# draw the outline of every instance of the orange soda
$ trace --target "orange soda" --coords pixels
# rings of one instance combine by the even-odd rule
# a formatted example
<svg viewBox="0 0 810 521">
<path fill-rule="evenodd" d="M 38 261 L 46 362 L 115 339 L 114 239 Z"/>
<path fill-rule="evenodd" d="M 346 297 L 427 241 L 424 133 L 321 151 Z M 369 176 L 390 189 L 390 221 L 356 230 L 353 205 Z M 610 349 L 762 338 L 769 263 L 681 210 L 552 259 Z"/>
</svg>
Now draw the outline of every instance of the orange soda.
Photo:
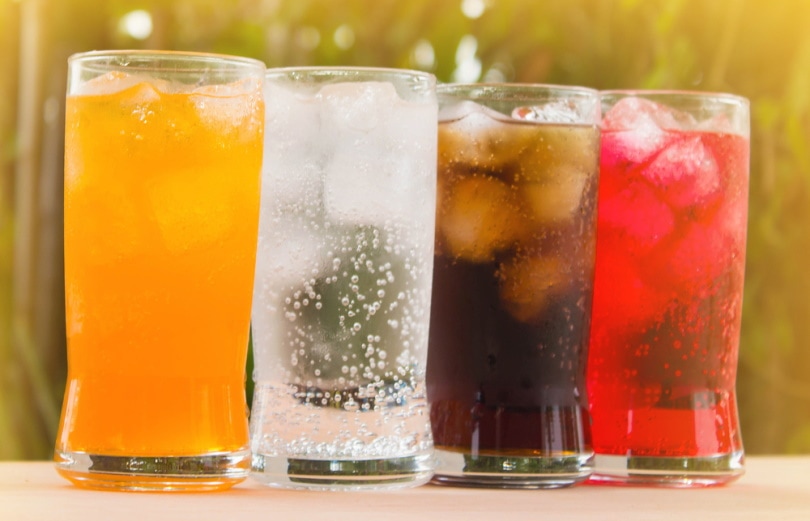
<svg viewBox="0 0 810 521">
<path fill-rule="evenodd" d="M 57 462 L 61 453 L 132 457 L 176 457 L 243 452 L 247 469 L 248 425 L 244 383 L 257 235 L 262 154 L 264 108 L 260 91 L 232 95 L 212 87 L 179 93 L 158 81 L 135 82 L 119 73 L 108 73 L 102 81 L 134 83 L 113 93 L 68 95 L 66 109 L 64 238 L 68 356 L 68 378 L 56 448 Z M 61 467 L 60 472 L 74 482 L 81 481 L 74 473 Z"/>
</svg>

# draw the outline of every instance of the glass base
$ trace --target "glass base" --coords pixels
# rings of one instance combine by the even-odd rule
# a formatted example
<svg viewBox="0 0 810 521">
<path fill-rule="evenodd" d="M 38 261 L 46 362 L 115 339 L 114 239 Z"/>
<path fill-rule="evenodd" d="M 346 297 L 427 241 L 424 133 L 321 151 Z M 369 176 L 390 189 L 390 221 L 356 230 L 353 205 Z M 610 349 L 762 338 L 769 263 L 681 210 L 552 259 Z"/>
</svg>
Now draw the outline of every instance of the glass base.
<svg viewBox="0 0 810 521">
<path fill-rule="evenodd" d="M 147 492 L 164 491 L 190 492 L 224 490 L 246 479 L 249 471 L 250 452 L 246 450 L 236 452 L 207 454 L 196 456 L 169 456 L 165 457 L 113 456 L 59 451 L 55 453 L 56 470 L 64 477 L 79 487 L 105 490 L 145 491 Z"/>
<path fill-rule="evenodd" d="M 476 487 L 534 489 L 567 487 L 586 480 L 592 472 L 591 464 L 593 456 L 591 453 L 560 456 L 549 456 L 535 457 L 500 455 L 474 455 L 437 449 L 436 456 L 438 463 L 432 483 L 442 485 L 452 485 Z"/>
<path fill-rule="evenodd" d="M 589 481 L 598 484 L 667 486 L 683 488 L 717 486 L 732 482 L 744 474 L 744 454 L 742 450 L 728 454 L 706 457 L 645 457 L 596 454 L 594 461 L 594 472 Z"/>
<path fill-rule="evenodd" d="M 421 485 L 429 481 L 433 473 L 435 462 L 430 453 L 398 458 L 359 460 L 314 460 L 254 454 L 251 475 L 254 479 L 266 485 L 280 488 L 339 491 L 385 490 L 405 488 Z"/>
</svg>

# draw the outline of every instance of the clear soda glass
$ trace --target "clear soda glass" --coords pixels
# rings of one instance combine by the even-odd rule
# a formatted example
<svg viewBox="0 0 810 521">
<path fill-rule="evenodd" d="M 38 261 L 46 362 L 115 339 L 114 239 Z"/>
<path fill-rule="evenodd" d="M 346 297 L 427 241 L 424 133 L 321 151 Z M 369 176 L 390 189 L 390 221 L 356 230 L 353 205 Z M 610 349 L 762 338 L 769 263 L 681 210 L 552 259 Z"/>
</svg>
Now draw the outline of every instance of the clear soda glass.
<svg viewBox="0 0 810 521">
<path fill-rule="evenodd" d="M 256 384 L 251 419 L 254 478 L 276 487 L 346 490 L 407 487 L 427 482 L 433 471 L 432 445 L 424 381 L 429 317 L 436 185 L 437 105 L 433 75 L 409 70 L 362 68 L 296 68 L 268 70 L 266 78 L 267 114 L 263 189 L 253 317 L 254 380 Z"/>
</svg>

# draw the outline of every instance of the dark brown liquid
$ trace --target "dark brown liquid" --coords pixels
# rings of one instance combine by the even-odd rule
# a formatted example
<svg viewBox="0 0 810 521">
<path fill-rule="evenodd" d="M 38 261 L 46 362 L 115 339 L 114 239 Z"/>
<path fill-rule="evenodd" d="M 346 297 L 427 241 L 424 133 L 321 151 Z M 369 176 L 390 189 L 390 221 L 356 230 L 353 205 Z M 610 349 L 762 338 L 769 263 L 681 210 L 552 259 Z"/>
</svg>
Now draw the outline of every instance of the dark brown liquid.
<svg viewBox="0 0 810 521">
<path fill-rule="evenodd" d="M 494 266 L 457 263 L 438 257 L 435 261 L 430 342 L 427 381 L 434 441 L 437 447 L 474 453 L 510 452 L 521 453 L 580 452 L 590 445 L 583 376 L 584 348 L 587 342 L 588 318 L 585 313 L 575 311 L 582 296 L 576 293 L 560 297 L 536 323 L 522 325 L 500 307 L 497 284 L 492 274 Z"/>
</svg>

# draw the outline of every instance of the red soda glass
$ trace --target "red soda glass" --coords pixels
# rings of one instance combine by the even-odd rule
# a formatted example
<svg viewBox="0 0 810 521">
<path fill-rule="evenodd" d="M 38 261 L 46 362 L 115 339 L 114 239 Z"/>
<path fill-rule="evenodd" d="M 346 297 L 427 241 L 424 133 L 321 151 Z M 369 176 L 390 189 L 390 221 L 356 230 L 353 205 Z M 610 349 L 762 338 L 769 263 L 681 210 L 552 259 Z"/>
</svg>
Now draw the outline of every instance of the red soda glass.
<svg viewBox="0 0 810 521">
<path fill-rule="evenodd" d="M 596 264 L 587 381 L 595 457 L 593 481 L 681 486 L 710 486 L 728 482 L 742 475 L 744 456 L 737 411 L 735 389 L 743 291 L 749 171 L 749 101 L 733 95 L 667 91 L 603 91 L 601 97 L 603 115 L 601 141 Z"/>
</svg>

